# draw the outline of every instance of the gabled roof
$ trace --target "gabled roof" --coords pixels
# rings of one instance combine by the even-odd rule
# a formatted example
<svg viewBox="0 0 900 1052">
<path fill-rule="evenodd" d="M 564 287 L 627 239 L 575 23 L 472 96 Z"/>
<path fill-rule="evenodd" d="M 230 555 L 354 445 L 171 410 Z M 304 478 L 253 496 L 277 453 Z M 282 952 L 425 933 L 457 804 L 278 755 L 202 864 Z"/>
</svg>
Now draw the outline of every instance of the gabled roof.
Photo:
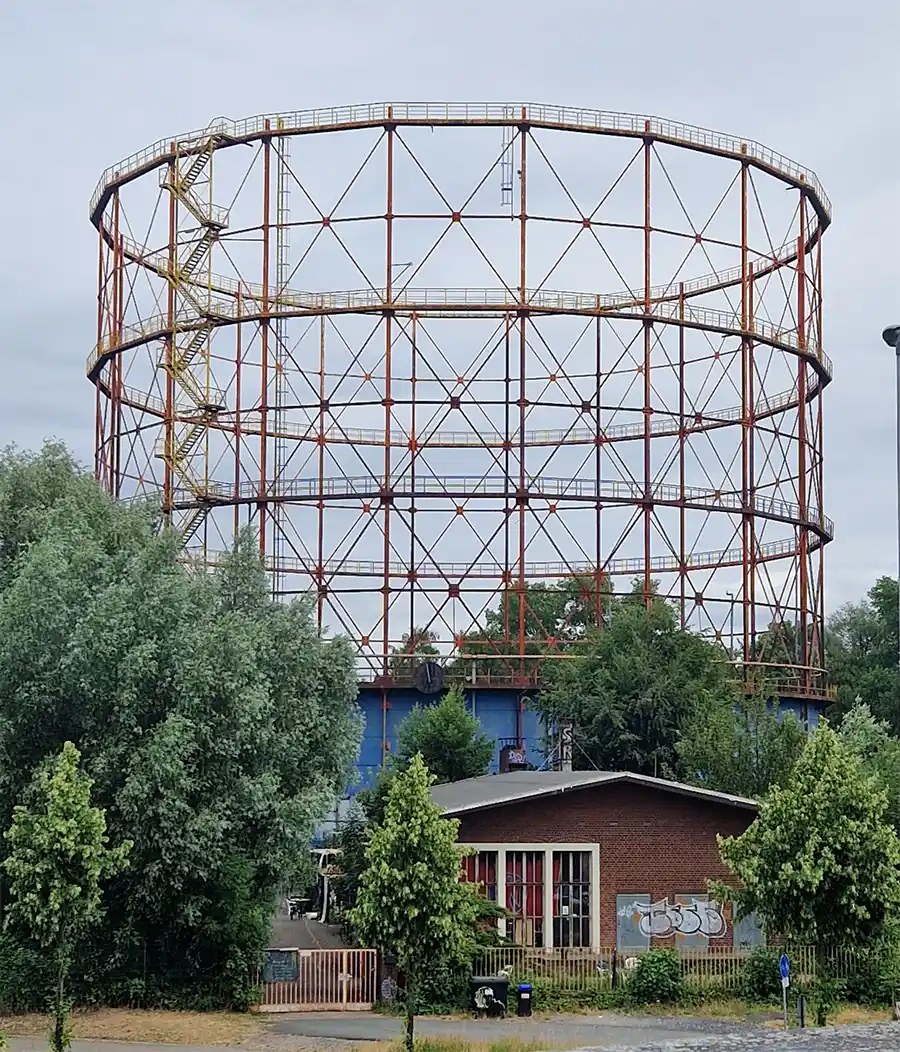
<svg viewBox="0 0 900 1052">
<path fill-rule="evenodd" d="M 431 790 L 432 798 L 446 816 L 451 817 L 534 799 L 574 792 L 590 787 L 626 783 L 752 811 L 758 810 L 758 803 L 751 799 L 630 772 L 568 772 L 516 771 L 502 774 L 490 775 L 434 786 Z"/>
</svg>

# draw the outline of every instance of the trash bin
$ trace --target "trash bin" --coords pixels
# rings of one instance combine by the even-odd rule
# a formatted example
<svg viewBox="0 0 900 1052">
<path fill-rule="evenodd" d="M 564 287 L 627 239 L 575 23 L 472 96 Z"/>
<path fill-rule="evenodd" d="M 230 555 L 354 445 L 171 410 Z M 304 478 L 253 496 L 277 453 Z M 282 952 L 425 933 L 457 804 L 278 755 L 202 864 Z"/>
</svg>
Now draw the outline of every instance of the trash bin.
<svg viewBox="0 0 900 1052">
<path fill-rule="evenodd" d="M 470 980 L 470 1009 L 474 1017 L 505 1017 L 508 1010 L 509 982 L 508 978 L 501 976 L 473 976 Z"/>
<path fill-rule="evenodd" d="M 518 999 L 517 1002 L 517 1016 L 522 1017 L 530 1017 L 532 1014 L 532 985 L 522 983 L 517 986 Z"/>
</svg>

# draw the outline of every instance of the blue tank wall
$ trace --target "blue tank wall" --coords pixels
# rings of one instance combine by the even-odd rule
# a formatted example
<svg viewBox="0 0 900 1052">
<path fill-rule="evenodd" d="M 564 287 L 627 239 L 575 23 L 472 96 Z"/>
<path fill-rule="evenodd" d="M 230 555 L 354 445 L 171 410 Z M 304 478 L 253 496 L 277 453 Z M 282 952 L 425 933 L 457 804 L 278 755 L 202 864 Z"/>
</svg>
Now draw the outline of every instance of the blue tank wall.
<svg viewBox="0 0 900 1052">
<path fill-rule="evenodd" d="M 382 764 L 382 756 L 388 756 L 396 749 L 398 728 L 416 705 L 426 706 L 437 701 L 438 696 L 428 697 L 411 688 L 391 688 L 387 693 L 388 708 L 383 711 L 383 691 L 378 688 L 362 686 L 358 699 L 364 718 L 364 734 L 358 768 L 358 782 L 350 788 L 350 795 L 372 784 Z M 522 707 L 522 695 L 514 690 L 483 689 L 473 688 L 465 692 L 466 708 L 478 718 L 484 733 L 497 742 L 491 768 L 495 772 L 499 764 L 499 751 L 502 744 L 518 738 L 518 721 L 521 715 L 523 737 L 529 762 L 539 767 L 545 760 L 544 732 L 538 714 L 526 706 Z"/>
<path fill-rule="evenodd" d="M 358 699 L 364 718 L 364 732 L 358 767 L 358 779 L 349 789 L 349 796 L 372 785 L 383 762 L 383 758 L 396 750 L 398 728 L 416 705 L 425 705 L 436 703 L 438 696 L 428 697 L 411 688 L 392 688 L 387 691 L 388 708 L 383 712 L 383 691 L 378 688 L 362 686 Z M 542 766 L 546 758 L 545 731 L 537 713 L 522 703 L 522 695 L 514 690 L 484 689 L 473 688 L 465 692 L 466 706 L 478 719 L 484 732 L 497 742 L 491 768 L 495 772 L 499 765 L 499 751 L 502 744 L 514 742 L 518 737 L 518 722 L 521 707 L 522 730 L 528 761 L 536 767 Z M 793 711 L 799 722 L 812 732 L 819 723 L 819 709 L 814 705 L 795 698 L 782 698 L 779 707 L 782 712 Z"/>
</svg>

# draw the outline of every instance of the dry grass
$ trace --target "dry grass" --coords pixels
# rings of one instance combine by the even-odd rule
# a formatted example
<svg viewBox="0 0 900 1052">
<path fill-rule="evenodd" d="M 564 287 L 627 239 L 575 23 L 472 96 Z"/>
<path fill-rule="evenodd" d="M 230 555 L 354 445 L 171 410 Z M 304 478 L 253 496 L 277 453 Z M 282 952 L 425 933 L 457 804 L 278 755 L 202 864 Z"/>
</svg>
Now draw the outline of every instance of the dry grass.
<svg viewBox="0 0 900 1052">
<path fill-rule="evenodd" d="M 107 1009 L 92 1011 L 76 1011 L 70 1016 L 73 1036 L 79 1039 L 147 1042 L 154 1043 L 208 1045 L 236 1045 L 258 1037 L 265 1032 L 264 1024 L 255 1016 L 233 1013 L 160 1011 Z M 27 1037 L 46 1036 L 49 1026 L 47 1017 L 30 1014 L 8 1017 L 0 1016 L 0 1031 L 10 1036 Z"/>
<path fill-rule="evenodd" d="M 845 1005 L 838 1009 L 833 1015 L 829 1016 L 829 1026 L 837 1026 L 855 1024 L 868 1024 L 886 1022 L 893 1020 L 893 1011 L 885 1008 L 876 1008 L 854 1005 Z M 808 1000 L 806 1011 L 806 1024 L 808 1028 L 814 1026 L 815 1018 L 815 1008 L 812 1002 Z M 792 1026 L 796 1026 L 796 1005 L 789 1005 L 789 1020 Z M 773 1028 L 781 1028 L 784 1024 L 780 1017 L 766 1022 L 766 1026 Z"/>
</svg>

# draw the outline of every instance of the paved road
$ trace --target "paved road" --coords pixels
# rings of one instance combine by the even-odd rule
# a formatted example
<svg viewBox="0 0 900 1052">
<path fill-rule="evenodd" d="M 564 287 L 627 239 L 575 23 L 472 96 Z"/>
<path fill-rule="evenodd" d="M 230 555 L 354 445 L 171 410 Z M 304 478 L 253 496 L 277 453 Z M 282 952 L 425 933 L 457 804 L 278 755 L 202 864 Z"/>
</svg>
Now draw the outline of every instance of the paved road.
<svg viewBox="0 0 900 1052">
<path fill-rule="evenodd" d="M 589 1017 L 576 1025 L 569 1016 L 564 1022 L 516 1021 L 491 1025 L 491 1036 L 497 1037 L 501 1032 L 523 1034 L 530 1039 L 553 1032 L 547 1046 L 575 1043 L 561 1034 L 560 1027 L 570 1027 L 586 1041 L 580 1052 L 617 1050 L 635 1052 L 896 1052 L 900 1047 L 900 1024 L 843 1027 L 838 1029 L 782 1032 L 775 1030 L 746 1027 L 728 1032 L 721 1023 L 715 1032 L 697 1030 L 697 1021 L 653 1019 Z M 346 1052 L 364 1045 L 364 1041 L 393 1036 L 372 1026 L 373 1016 L 357 1017 L 356 1025 L 328 1026 L 329 1020 L 336 1024 L 338 1020 L 323 1015 L 309 1018 L 308 1023 L 288 1027 L 297 1021 L 285 1019 L 272 1035 L 242 1048 L 241 1052 L 253 1049 L 281 1052 L 300 1049 Z M 74 1041 L 71 1052 L 174 1052 L 223 1052 L 222 1048 L 99 1041 Z M 449 1033 L 478 1039 L 480 1032 L 475 1021 L 421 1020 L 419 1035 Z M 11 1052 L 46 1052 L 46 1038 L 10 1039 Z M 366 1033 L 349 1034 L 358 1027 Z"/>
<path fill-rule="evenodd" d="M 479 1042 L 504 1035 L 526 1038 L 530 1042 L 547 1042 L 548 1048 L 563 1045 L 594 1049 L 630 1048 L 650 1052 L 688 1052 L 695 1049 L 707 1052 L 794 1052 L 794 1048 L 820 1052 L 876 1052 L 900 1049 L 900 1026 L 853 1027 L 832 1031 L 810 1030 L 785 1034 L 776 1030 L 714 1020 L 603 1015 L 584 1015 L 525 1020 L 485 1021 L 421 1018 L 415 1028 L 419 1036 L 457 1036 Z M 316 1047 L 315 1040 L 327 1041 L 332 1048 L 373 1040 L 390 1040 L 400 1036 L 402 1027 L 400 1019 L 365 1013 L 313 1013 L 276 1019 L 272 1025 L 272 1032 L 289 1048 L 291 1037 L 304 1043 L 293 1047 Z"/>
<path fill-rule="evenodd" d="M 487 1041 L 505 1036 L 526 1038 L 530 1043 L 546 1041 L 549 1048 L 563 1044 L 604 1047 L 670 1041 L 694 1032 L 721 1034 L 733 1031 L 736 1024 L 723 1024 L 717 1021 L 671 1020 L 617 1016 L 572 1015 L 547 1018 L 488 1020 L 418 1018 L 415 1032 L 420 1036 L 460 1037 L 475 1041 Z M 374 1040 L 387 1041 L 400 1038 L 404 1026 L 400 1018 L 368 1013 L 304 1013 L 272 1019 L 272 1033 L 284 1037 L 335 1039 L 357 1043 Z"/>
</svg>

